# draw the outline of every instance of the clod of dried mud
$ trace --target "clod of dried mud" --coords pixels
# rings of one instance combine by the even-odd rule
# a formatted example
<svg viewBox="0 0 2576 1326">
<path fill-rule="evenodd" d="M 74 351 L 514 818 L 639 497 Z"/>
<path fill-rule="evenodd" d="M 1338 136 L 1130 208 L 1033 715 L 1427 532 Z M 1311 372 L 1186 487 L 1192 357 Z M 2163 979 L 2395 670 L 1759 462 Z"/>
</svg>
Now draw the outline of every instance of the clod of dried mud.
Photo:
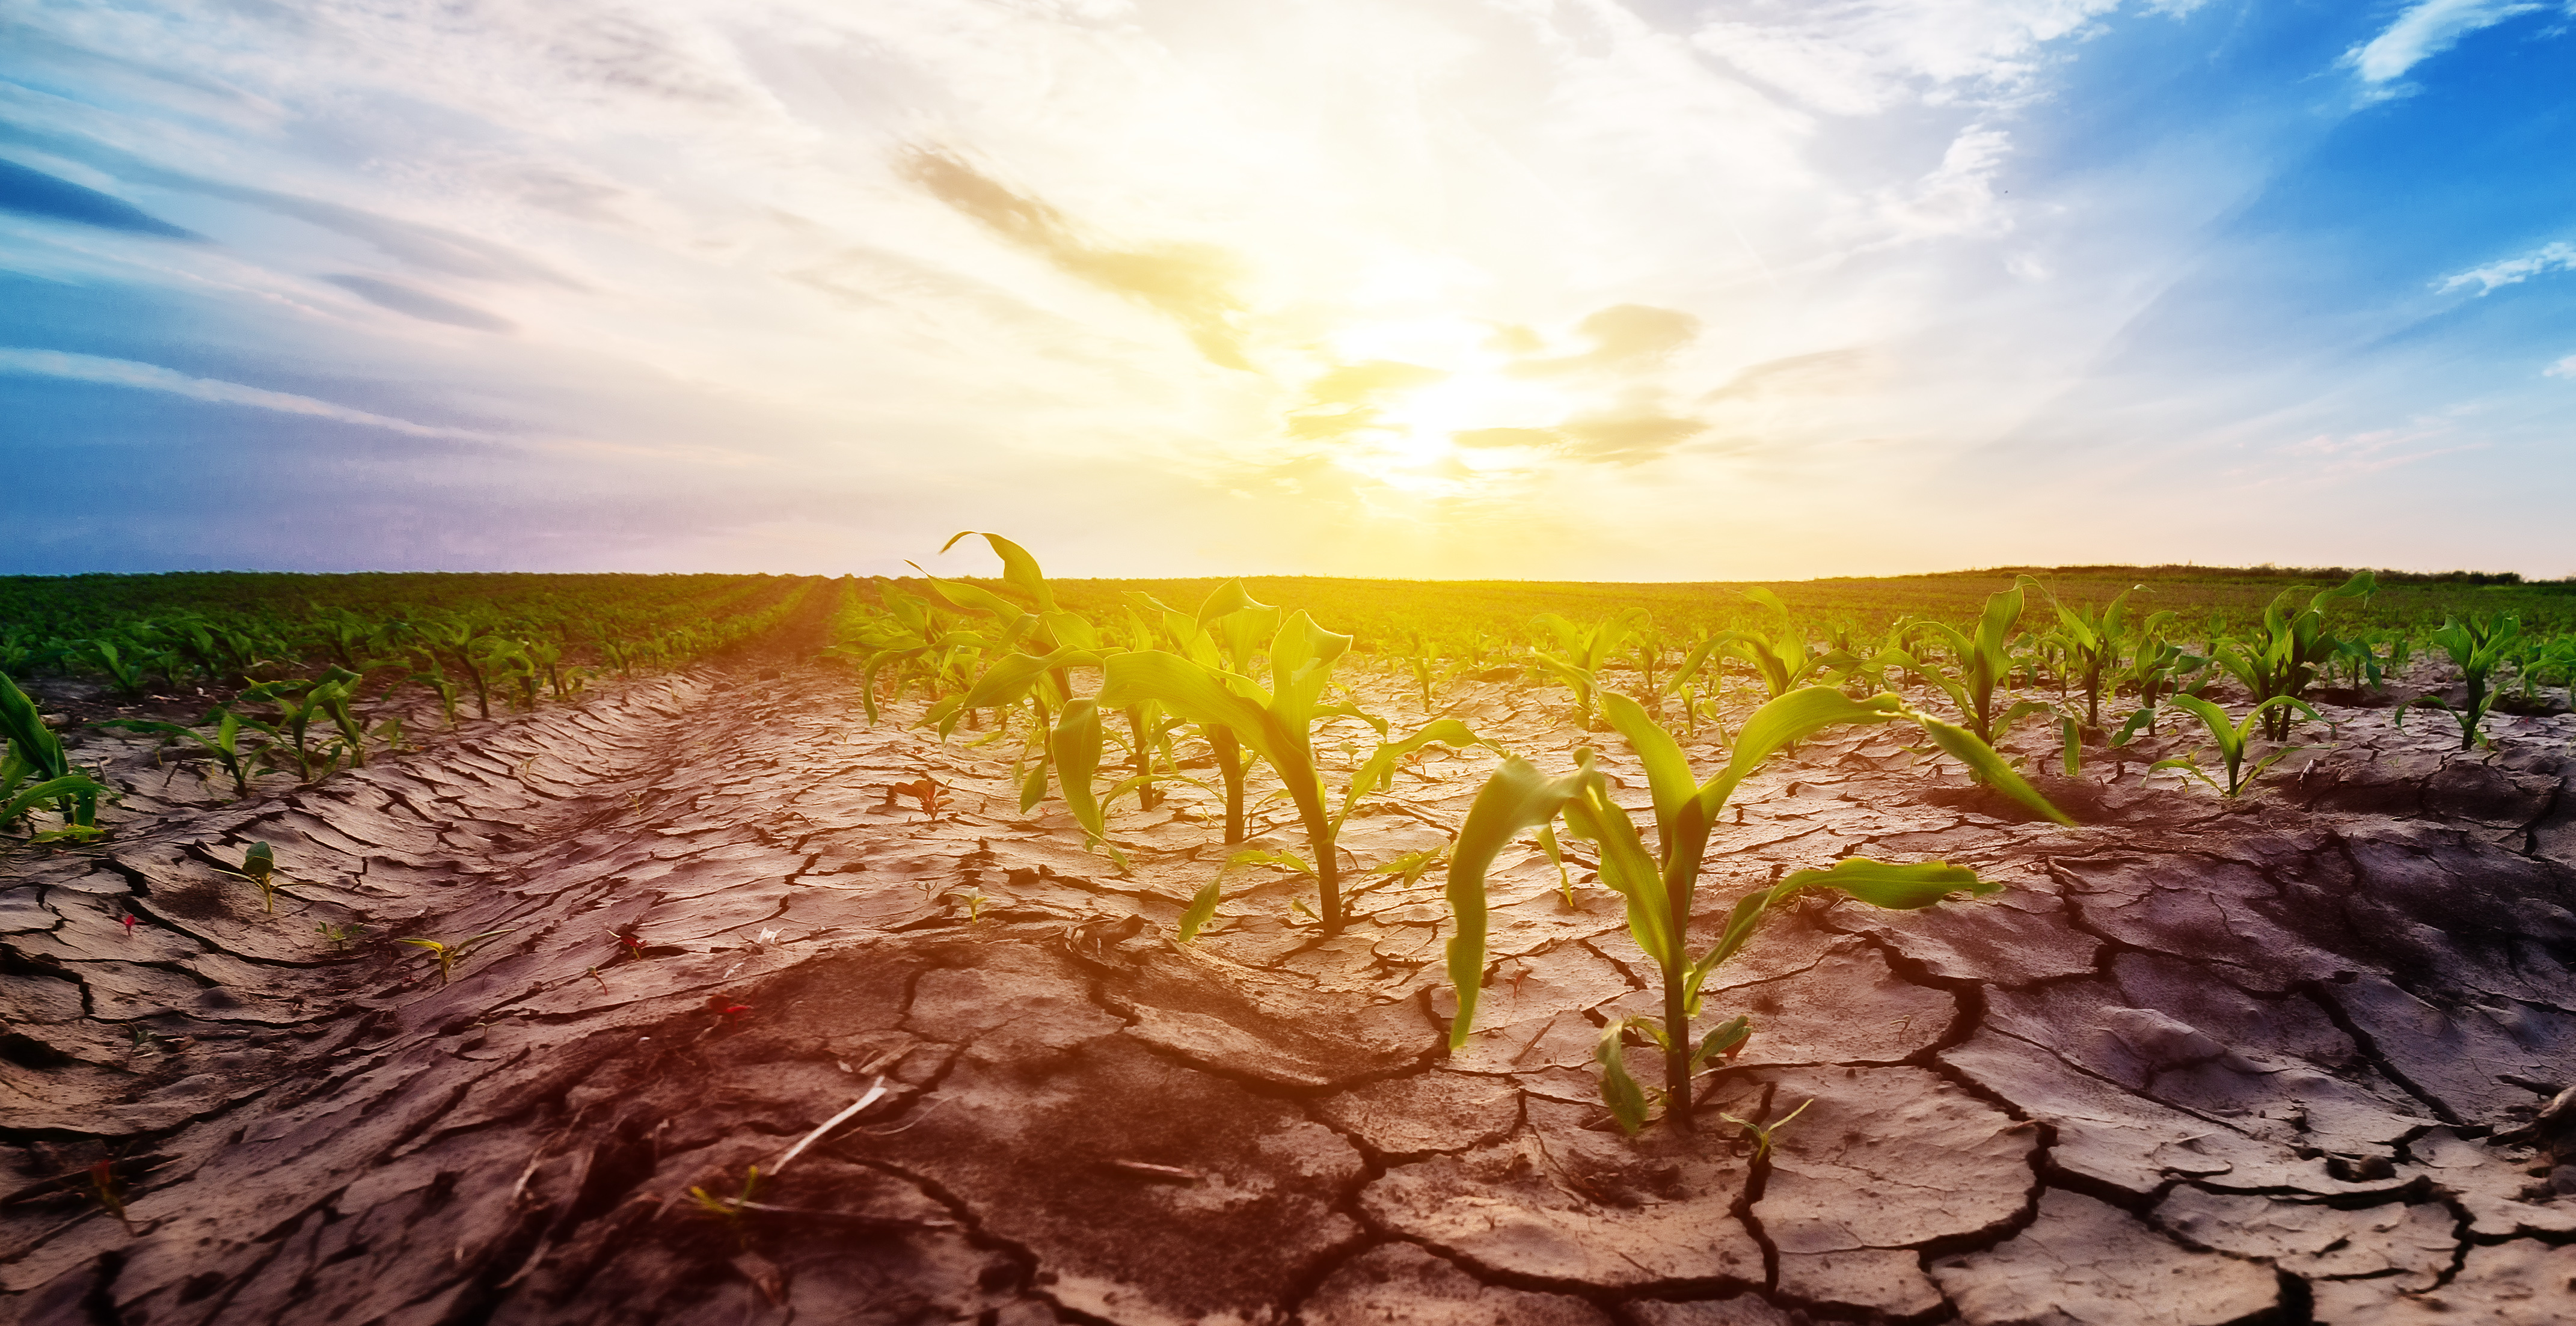
<svg viewBox="0 0 2576 1326">
<path fill-rule="evenodd" d="M 2330 709 L 2339 736 L 2239 805 L 2145 778 L 2168 735 L 2049 785 L 2086 827 L 2034 824 L 1874 730 L 1812 742 L 1747 787 L 1710 860 L 1701 931 L 1748 885 L 1852 853 L 1965 862 L 2014 886 L 1996 899 L 1910 914 L 1806 903 L 1711 983 L 1712 1013 L 1750 1012 L 1759 1029 L 1738 1061 L 1706 1082 L 1695 1127 L 1620 1136 L 1598 1103 L 1590 1064 L 1604 1018 L 1654 1009 L 1616 901 L 1520 848 L 1497 864 L 1492 961 L 1475 1034 L 1447 1054 L 1439 881 L 1368 880 L 1349 931 L 1328 941 L 1292 919 L 1293 879 L 1242 870 L 1208 934 L 1185 950 L 1166 939 L 1182 905 L 1223 859 L 1219 808 L 1193 787 L 1114 819 L 1132 874 L 1089 852 L 1057 806 L 1021 818 L 1003 750 L 859 724 L 845 677 L 749 664 L 595 695 L 295 791 L 234 804 L 185 769 L 139 769 L 140 745 L 92 744 L 136 790 L 108 847 L 0 860 L 0 1127 L 17 1167 L 0 1192 L 0 1319 L 50 1323 L 858 1321 L 1779 1326 L 1798 1320 L 2118 1323 L 2563 1321 L 2576 1314 L 2576 1177 L 2513 1132 L 2576 1076 L 2576 825 L 2566 715 L 2495 718 L 2496 748 L 2462 755 L 2428 723 L 2393 731 L 2383 710 Z M 1351 866 L 1441 842 L 1492 758 L 1433 753 L 1349 821 Z M 1468 683 L 1461 716 L 1545 765 L 1585 742 L 1546 695 Z M 274 843 L 287 885 L 273 914 L 216 868 L 251 840 Z M 448 984 L 402 939 L 495 931 Z M 777 1171 L 796 1140 L 882 1083 L 877 1103 Z M 1764 1156 L 1722 1115 L 1773 1120 L 1812 1100 Z M 888 790 L 928 775 L 948 789 L 937 819 Z M 102 1159 L 125 1195 L 123 1223 L 90 1195 Z M 739 1197 L 750 1165 L 770 1171 L 732 1217 L 700 1200 Z M 1643 775 L 1612 750 L 1624 801 L 1643 805 Z M 1259 840 L 1302 848 L 1284 812 Z"/>
</svg>

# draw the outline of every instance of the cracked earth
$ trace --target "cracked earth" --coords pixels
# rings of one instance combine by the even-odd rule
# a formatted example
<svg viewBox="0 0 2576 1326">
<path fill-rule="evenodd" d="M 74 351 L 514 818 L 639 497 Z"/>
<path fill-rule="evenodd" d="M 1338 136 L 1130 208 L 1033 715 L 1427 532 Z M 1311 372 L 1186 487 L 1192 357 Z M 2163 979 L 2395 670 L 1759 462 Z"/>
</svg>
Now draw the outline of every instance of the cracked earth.
<svg viewBox="0 0 2576 1326">
<path fill-rule="evenodd" d="M 2495 749 L 2460 755 L 2432 721 L 2336 707 L 2265 790 L 2234 804 L 2145 769 L 2178 735 L 2043 785 L 2083 826 L 2028 822 L 1880 729 L 1811 742 L 1749 784 L 1712 845 L 1699 908 L 1711 927 L 1744 887 L 1853 853 L 1969 863 L 2009 890 L 1918 914 L 1802 903 L 1711 983 L 1709 1013 L 1754 1017 L 1746 1052 L 1705 1082 L 1698 1129 L 1622 1137 L 1599 1104 L 1591 1053 L 1607 1017 L 1655 1010 L 1616 899 L 1577 875 L 1574 906 L 1534 848 L 1498 861 L 1488 983 L 1473 1039 L 1446 1052 L 1440 880 L 1373 876 L 1338 938 L 1297 923 L 1283 872 L 1239 869 L 1215 925 L 1188 949 L 1166 939 L 1185 901 L 1225 859 L 1219 807 L 1194 787 L 1112 820 L 1134 872 L 1087 851 L 1059 804 L 1020 817 L 1005 749 L 862 723 L 845 673 L 708 669 L 489 724 L 313 787 L 237 803 L 137 744 L 89 738 L 133 792 L 106 847 L 0 861 L 0 1133 L 15 1169 L 0 1200 L 0 1320 L 63 1323 L 1237 1322 L 1764 1326 L 1820 1320 L 2000 1323 L 2544 1323 L 2576 1319 L 2576 1177 L 2533 1118 L 2576 1078 L 2576 806 L 2567 788 L 2576 718 L 2495 716 Z M 1444 841 L 1494 757 L 1436 752 L 1351 820 L 1343 845 L 1354 868 Z M 1482 733 L 1557 769 L 1581 742 L 1553 693 L 1474 682 L 1453 707 Z M 708 1215 L 687 1189 L 725 1194 L 881 1081 L 887 1094 L 766 1181 L 738 1220 Z M 276 845 L 277 911 L 216 869 L 254 839 Z M 503 928 L 446 983 L 403 936 L 455 938 Z M 1806 1102 L 1764 1155 L 1719 1114 L 1773 1120 Z M 888 789 L 928 774 L 950 789 L 936 820 Z M 1303 851 L 1290 811 L 1275 802 L 1255 841 Z M 127 1192 L 122 1221 L 88 1194 L 101 1159 Z M 1634 806 L 1645 784 L 1614 739 L 1596 737 Z"/>
</svg>

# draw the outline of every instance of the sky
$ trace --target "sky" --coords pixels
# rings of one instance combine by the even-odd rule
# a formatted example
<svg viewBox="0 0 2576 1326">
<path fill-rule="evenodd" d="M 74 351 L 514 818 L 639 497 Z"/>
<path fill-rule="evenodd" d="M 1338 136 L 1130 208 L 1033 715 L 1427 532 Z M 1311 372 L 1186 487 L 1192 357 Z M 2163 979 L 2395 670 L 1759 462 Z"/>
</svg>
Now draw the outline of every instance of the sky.
<svg viewBox="0 0 2576 1326">
<path fill-rule="evenodd" d="M 1580 580 L 1789 579 L 2020 564 L 2161 563 L 2576 571 L 2576 0 L 623 0 L 5 0 L 0 35 L 0 572 L 416 569 L 979 573 L 992 557 L 959 529 L 1009 534 L 1058 575 L 1303 574 Z"/>
</svg>

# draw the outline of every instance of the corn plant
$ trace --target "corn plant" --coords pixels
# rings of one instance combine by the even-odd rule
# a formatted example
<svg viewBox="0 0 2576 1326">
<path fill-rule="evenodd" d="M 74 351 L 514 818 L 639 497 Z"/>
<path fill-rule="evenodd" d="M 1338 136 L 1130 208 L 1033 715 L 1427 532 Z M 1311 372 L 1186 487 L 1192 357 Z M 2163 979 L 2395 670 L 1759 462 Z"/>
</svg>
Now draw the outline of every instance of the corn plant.
<svg viewBox="0 0 2576 1326">
<path fill-rule="evenodd" d="M 280 749 L 293 758 L 301 781 L 311 783 L 335 770 L 348 745 L 342 741 L 318 747 L 311 738 L 316 720 L 333 720 L 333 707 L 346 705 L 346 684 L 359 678 L 334 665 L 319 679 L 264 682 L 244 690 L 239 698 L 269 704 L 279 711 L 273 721 L 245 720 L 274 739 L 264 754 L 281 762 Z"/>
<path fill-rule="evenodd" d="M 427 938 L 405 937 L 396 941 L 420 948 L 436 962 L 442 988 L 450 982 L 454 965 L 484 943 L 503 934 L 511 933 L 516 927 L 507 927 L 479 933 L 453 942 Z"/>
<path fill-rule="evenodd" d="M 410 673 L 407 680 L 428 687 L 437 696 L 446 726 L 452 730 L 457 724 L 458 685 L 446 675 L 435 653 L 425 650 L 421 653 L 422 669 Z"/>
<path fill-rule="evenodd" d="M 129 696 L 141 696 L 148 687 L 147 671 L 140 660 L 128 660 L 116 641 L 102 638 L 82 642 L 77 655 L 80 661 L 107 675 L 112 686 L 118 693 Z M 134 649 L 132 643 L 128 642 L 126 649 Z"/>
<path fill-rule="evenodd" d="M 2023 700 L 1998 708 L 1998 692 L 2008 684 L 2014 672 L 2026 666 L 2026 658 L 2014 647 L 2023 637 L 2018 625 L 2025 606 L 2023 584 L 2036 583 L 2023 576 L 2012 588 L 1990 596 L 1971 635 L 1939 622 L 1917 621 L 1912 630 L 1929 636 L 1948 649 L 1959 667 L 1956 679 L 1936 671 L 1924 674 L 1946 693 L 1969 721 L 1968 726 L 1981 742 L 1991 746 L 2022 716 L 2050 708 L 2043 702 Z"/>
<path fill-rule="evenodd" d="M 1271 663 L 1265 647 L 1276 640 L 1283 619 L 1280 609 L 1254 600 L 1238 580 L 1231 580 L 1212 591 L 1193 614 L 1181 613 L 1143 594 L 1129 595 L 1141 621 L 1152 614 L 1166 648 L 1203 666 L 1249 679 Z M 1253 758 L 1230 727 L 1194 725 L 1208 745 L 1219 774 L 1225 806 L 1224 842 L 1229 845 L 1242 842 L 1246 832 L 1246 783 Z"/>
<path fill-rule="evenodd" d="M 2128 596 L 2145 588 L 2139 585 L 2121 593 L 2097 616 L 2091 603 L 2085 604 L 2080 612 L 2067 607 L 2043 586 L 2060 624 L 2048 635 L 2066 657 L 2068 678 L 2080 684 L 2085 694 L 2085 728 L 2097 730 L 2101 727 L 2100 699 L 2107 682 L 2115 683 L 2125 656 L 2131 624 L 2127 604 Z"/>
<path fill-rule="evenodd" d="M 2498 697 L 2489 691 L 2493 674 L 2522 640 L 2522 628 L 2518 616 L 2506 615 L 2491 618 L 2472 614 L 2465 621 L 2449 619 L 2431 635 L 2433 643 L 2447 654 L 2462 673 L 2466 691 L 2465 703 L 2455 709 L 2436 696 L 2419 697 L 2399 707 L 2393 721 L 2401 724 L 2408 707 L 2431 707 L 2449 710 L 2461 727 L 2461 751 L 2470 751 L 2480 739 L 2479 725 Z"/>
<path fill-rule="evenodd" d="M 1736 657 L 1751 666 L 1762 683 L 1768 698 L 1776 699 L 1808 685 L 1851 659 L 1847 653 L 1831 650 L 1821 653 L 1812 651 L 1806 634 L 1784 601 L 1767 588 L 1753 587 L 1743 591 L 1744 596 L 1778 615 L 1778 628 L 1774 632 L 1746 629 L 1731 630 L 1703 643 L 1702 650 L 1712 650 L 1720 657 Z M 1683 674 L 1693 670 L 1696 656 L 1685 661 Z"/>
<path fill-rule="evenodd" d="M 1595 726 L 1595 710 L 1603 689 L 1601 672 L 1617 657 L 1626 641 L 1646 625 L 1648 615 L 1641 609 L 1631 609 L 1614 615 L 1586 629 L 1555 613 L 1540 614 L 1531 621 L 1531 630 L 1552 635 L 1559 648 L 1558 654 L 1535 649 L 1531 655 L 1534 665 L 1567 686 L 1575 695 L 1579 727 L 1588 730 Z"/>
<path fill-rule="evenodd" d="M 264 911 L 273 914 L 273 901 L 280 883 L 276 878 L 274 852 L 271 845 L 263 841 L 254 841 L 246 848 L 243 860 L 239 867 L 223 872 L 251 883 L 260 891 Z"/>
<path fill-rule="evenodd" d="M 87 773 L 74 769 L 58 736 L 47 726 L 33 701 L 6 674 L 0 674 L 0 734 L 7 737 L 7 753 L 0 757 L 0 827 L 15 824 L 39 809 L 50 807 L 64 820 L 61 828 L 32 835 L 33 843 L 94 838 L 102 833 L 95 824 L 98 799 L 111 790 Z"/>
<path fill-rule="evenodd" d="M 1106 678 L 1097 703 L 1110 707 L 1152 702 L 1205 730 L 1223 729 L 1277 772 L 1305 827 L 1322 902 L 1321 919 L 1326 933 L 1338 933 L 1345 921 L 1337 843 L 1340 826 L 1362 797 L 1386 788 L 1400 759 L 1433 742 L 1461 747 L 1480 743 L 1470 728 L 1454 719 L 1437 719 L 1402 739 L 1382 740 L 1347 782 L 1338 812 L 1330 808 L 1328 792 L 1313 751 L 1313 727 L 1322 718 L 1356 712 L 1322 704 L 1334 664 L 1351 645 L 1351 637 L 1323 630 L 1301 609 L 1282 622 L 1268 650 L 1271 686 L 1265 689 L 1250 678 L 1172 653 L 1144 649 L 1109 655 L 1103 662 Z"/>
<path fill-rule="evenodd" d="M 1662 975 L 1663 1017 L 1628 1021 L 1665 1052 L 1665 1117 L 1688 1129 L 1692 1078 L 1700 1065 L 1740 1044 L 1751 1024 L 1738 1017 L 1694 1042 L 1689 1033 L 1705 979 L 1744 946 L 1771 912 L 1810 888 L 1837 890 L 1879 907 L 1909 909 L 1931 906 L 1955 892 L 1987 893 L 1999 889 L 1968 869 L 1943 863 L 1889 864 L 1854 856 L 1826 870 L 1802 870 L 1739 898 L 1716 945 L 1695 958 L 1686 949 L 1694 896 L 1711 834 L 1732 791 L 1776 753 L 1828 727 L 1911 720 L 1994 787 L 2060 824 L 2071 823 L 2012 770 L 1967 728 L 1909 709 L 1892 693 L 1857 702 L 1832 688 L 1806 687 L 1767 703 L 1742 725 L 1726 766 L 1704 783 L 1692 772 L 1674 736 L 1624 696 L 1607 697 L 1604 711 L 1644 765 L 1653 800 L 1658 847 L 1650 853 L 1627 813 L 1611 799 L 1610 784 L 1584 749 L 1574 773 L 1554 779 L 1514 756 L 1482 786 L 1454 845 L 1446 892 L 1456 931 L 1447 947 L 1447 969 L 1458 1000 L 1449 1035 L 1452 1050 L 1464 1046 L 1472 1025 L 1484 971 L 1487 924 L 1485 877 L 1496 855 L 1524 829 L 1564 818 L 1569 832 L 1599 845 L 1600 881 L 1626 901 L 1630 934 Z M 1604 1052 L 1604 1098 L 1623 1127 L 1633 1132 L 1645 1123 L 1645 1097 Z"/>
<path fill-rule="evenodd" d="M 2138 625 L 2138 636 L 2117 676 L 2114 689 L 2129 688 L 2139 697 L 2140 706 L 2124 724 L 2111 744 L 2124 746 L 2141 728 L 2152 734 L 2160 700 L 2170 693 L 2183 689 L 2195 694 L 2206 682 L 2189 680 L 2211 666 L 2208 657 L 2191 654 L 2165 636 L 2178 617 L 2170 610 L 2151 614 Z"/>
<path fill-rule="evenodd" d="M 2271 698 L 2299 698 L 2335 656 L 2343 641 L 2326 632 L 2326 613 L 2342 599 L 2365 599 L 2377 590 L 2375 579 L 2369 572 L 2358 572 L 2340 587 L 2316 594 L 2304 610 L 2290 611 L 2298 590 L 2285 590 L 2267 606 L 2262 618 L 2244 640 L 2213 643 L 2212 660 L 2245 687 L 2264 715 L 2264 735 L 2275 742 L 2287 739 L 2291 710 L 2288 706 L 2263 707 Z"/>
<path fill-rule="evenodd" d="M 2149 773 L 2172 768 L 2201 779 L 2227 797 L 2237 797 L 2251 781 L 2290 754 L 2305 747 L 2292 746 L 2279 749 L 2248 767 L 2246 763 L 2254 729 L 2271 710 L 2296 708 L 2312 719 L 2319 717 L 2315 708 L 2290 696 L 2275 696 L 2252 707 L 2241 721 L 2232 719 L 2222 707 L 2198 696 L 2178 695 L 2171 702 L 2199 718 L 2211 735 L 2217 747 L 2225 780 L 2223 784 L 2199 766 L 2199 748 L 2186 755 L 2153 763 Z"/>
<path fill-rule="evenodd" d="M 262 751 L 259 745 L 243 745 L 244 721 L 227 708 L 218 705 L 194 726 L 153 720 L 117 719 L 99 721 L 96 726 L 159 736 L 165 745 L 176 739 L 189 740 L 205 750 L 235 782 L 236 795 L 248 795 L 251 769 Z M 210 725 L 215 729 L 212 737 L 196 729 Z"/>
</svg>

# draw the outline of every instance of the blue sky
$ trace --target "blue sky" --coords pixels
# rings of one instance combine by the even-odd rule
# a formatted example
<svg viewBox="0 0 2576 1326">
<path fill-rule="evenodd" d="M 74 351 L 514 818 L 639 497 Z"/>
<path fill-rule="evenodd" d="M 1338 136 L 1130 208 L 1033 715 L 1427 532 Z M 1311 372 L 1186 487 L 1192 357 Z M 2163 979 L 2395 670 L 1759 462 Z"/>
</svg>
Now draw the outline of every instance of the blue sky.
<svg viewBox="0 0 2576 1326">
<path fill-rule="evenodd" d="M 370 3 L 28 4 L 0 14 L 0 449 L 5 572 L 208 568 L 898 571 L 965 527 L 1011 533 L 1061 574 L 1305 573 L 1594 579 L 1788 578 L 2039 562 L 2273 563 L 2576 571 L 2576 6 L 2556 0 L 1632 0 L 1161 0 Z"/>
</svg>

